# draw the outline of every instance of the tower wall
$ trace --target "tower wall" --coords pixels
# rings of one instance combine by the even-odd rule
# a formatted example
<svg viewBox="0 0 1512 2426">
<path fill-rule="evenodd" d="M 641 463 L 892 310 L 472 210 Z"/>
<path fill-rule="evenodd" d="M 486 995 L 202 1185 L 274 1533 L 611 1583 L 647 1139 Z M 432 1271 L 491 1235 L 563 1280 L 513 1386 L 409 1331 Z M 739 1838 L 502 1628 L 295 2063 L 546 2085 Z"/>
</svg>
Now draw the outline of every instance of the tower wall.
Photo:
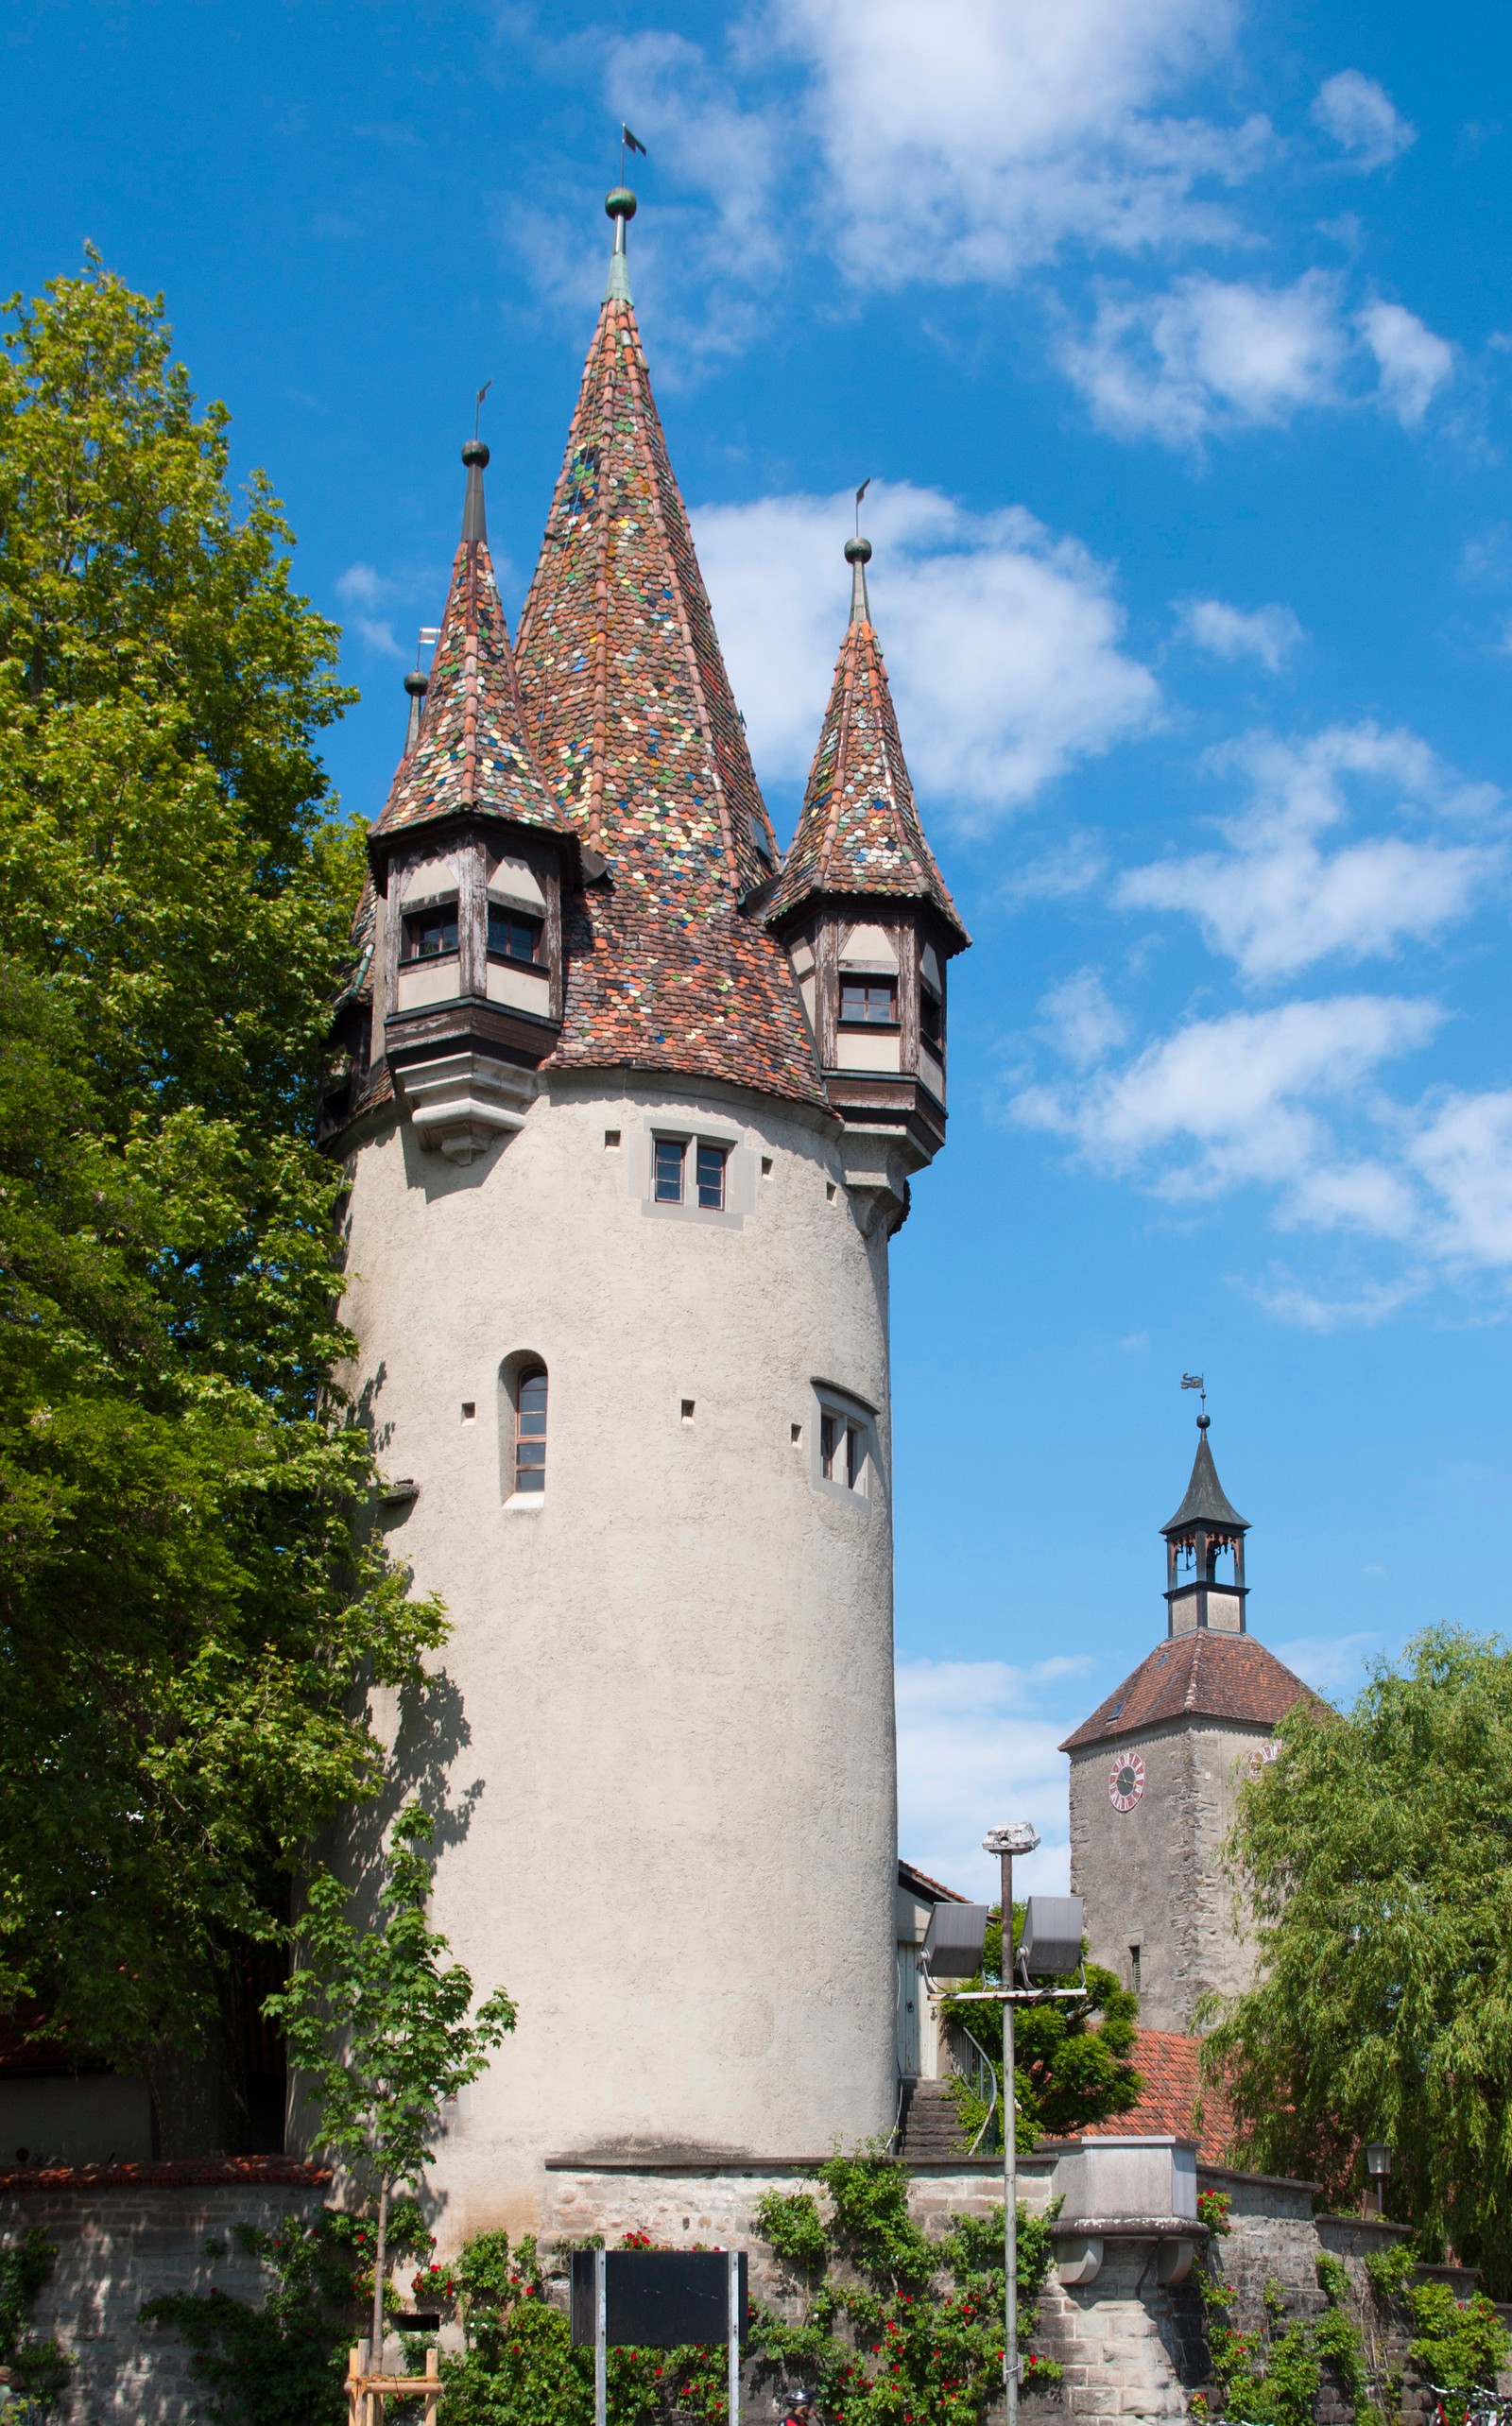
<svg viewBox="0 0 1512 2426">
<path fill-rule="evenodd" d="M 1090 1959 L 1114 1971 L 1126 1986 L 1135 1986 L 1130 1949 L 1140 1947 L 1141 2022 L 1155 2030 L 1190 2031 L 1196 1999 L 1209 1988 L 1231 1995 L 1250 1986 L 1254 1973 L 1254 1950 L 1236 1926 L 1232 1883 L 1221 1862 L 1221 1850 L 1232 1822 L 1236 1795 L 1270 1729 L 1186 1718 L 1073 1751 L 1069 1784 L 1072 1890 L 1085 1898 Z M 1119 1811 L 1108 1797 L 1108 1776 L 1131 1753 L 1144 1762 L 1143 1790 L 1131 1810 Z"/>
<path fill-rule="evenodd" d="M 845 1187 L 839 1127 L 827 1115 L 727 1088 L 548 1073 L 519 1133 L 463 1168 L 427 1151 L 393 1114 L 352 1156 L 346 1317 L 362 1344 L 354 1378 L 388 1477 L 414 1477 L 419 1497 L 388 1524 L 392 1552 L 446 1602 L 453 1627 L 426 1709 L 380 1708 L 401 1783 L 443 1812 L 432 1914 L 482 1992 L 502 1982 L 519 2001 L 519 2028 L 449 2115 L 435 2173 L 443 2245 L 484 2227 L 539 2222 L 545 2157 L 564 2153 L 811 2155 L 889 2129 L 894 2119 L 893 1902 L 896 1853 L 885 1234 Z M 724 1214 L 651 1204 L 651 1137 L 658 1127 L 733 1141 Z M 546 1488 L 510 1502 L 501 1367 L 527 1353 L 549 1369 Z M 820 1478 L 818 1385 L 872 1418 L 868 1499 Z M 375 1821 L 346 1849 L 354 1868 L 372 1858 Z"/>
</svg>

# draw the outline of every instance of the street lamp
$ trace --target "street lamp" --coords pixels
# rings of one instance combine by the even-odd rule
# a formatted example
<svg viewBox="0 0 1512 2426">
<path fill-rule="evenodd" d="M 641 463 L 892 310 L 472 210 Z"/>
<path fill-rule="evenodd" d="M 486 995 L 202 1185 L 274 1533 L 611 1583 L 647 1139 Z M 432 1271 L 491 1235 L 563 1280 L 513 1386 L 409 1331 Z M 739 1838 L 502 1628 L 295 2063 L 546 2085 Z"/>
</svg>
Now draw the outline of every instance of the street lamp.
<svg viewBox="0 0 1512 2426">
<path fill-rule="evenodd" d="M 1392 2169 L 1392 2153 L 1388 2143 L 1373 2142 L 1366 2144 L 1365 2155 L 1367 2171 L 1374 2183 L 1376 2197 L 1376 2211 L 1378 2218 L 1383 2217 L 1383 2200 L 1385 2182 Z"/>
</svg>

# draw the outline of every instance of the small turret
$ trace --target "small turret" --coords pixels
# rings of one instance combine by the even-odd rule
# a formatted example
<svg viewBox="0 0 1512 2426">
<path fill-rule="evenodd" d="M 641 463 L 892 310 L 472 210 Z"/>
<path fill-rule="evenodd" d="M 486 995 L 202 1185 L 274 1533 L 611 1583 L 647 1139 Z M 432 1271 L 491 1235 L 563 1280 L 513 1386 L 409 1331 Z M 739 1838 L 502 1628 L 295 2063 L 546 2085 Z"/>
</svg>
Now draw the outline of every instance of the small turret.
<svg viewBox="0 0 1512 2426">
<path fill-rule="evenodd" d="M 1211 1419 L 1205 1409 L 1196 1417 L 1199 1441 L 1186 1494 L 1175 1516 L 1161 1530 L 1167 1545 L 1168 1633 L 1177 1637 L 1204 1627 L 1232 1634 L 1246 1633 L 1245 1537 L 1249 1525 L 1233 1508 L 1220 1484 L 1208 1437 Z M 1231 1578 L 1218 1579 L 1217 1563 L 1225 1555 L 1232 1557 Z"/>
<path fill-rule="evenodd" d="M 971 943 L 922 832 L 869 605 L 866 570 L 874 551 L 859 532 L 844 544 L 852 577 L 850 613 L 795 838 L 764 909 L 766 924 L 785 941 L 814 1036 L 830 1103 L 850 1127 L 899 1134 L 912 1170 L 930 1161 L 944 1140 L 946 1086 L 946 963 Z"/>
</svg>

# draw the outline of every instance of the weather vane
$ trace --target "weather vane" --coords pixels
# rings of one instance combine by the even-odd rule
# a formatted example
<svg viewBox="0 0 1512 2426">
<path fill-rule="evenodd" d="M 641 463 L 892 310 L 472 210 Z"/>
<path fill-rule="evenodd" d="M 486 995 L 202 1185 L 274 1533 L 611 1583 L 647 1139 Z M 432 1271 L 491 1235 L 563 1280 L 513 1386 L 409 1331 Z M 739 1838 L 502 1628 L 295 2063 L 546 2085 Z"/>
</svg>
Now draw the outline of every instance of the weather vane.
<svg viewBox="0 0 1512 2426">
<path fill-rule="evenodd" d="M 1196 1389 L 1201 1395 L 1201 1408 L 1205 1414 L 1206 1408 L 1205 1378 L 1200 1374 L 1194 1375 L 1183 1372 L 1179 1385 L 1183 1391 Z"/>
<path fill-rule="evenodd" d="M 474 423 L 474 439 L 478 438 L 480 418 L 482 404 L 492 384 L 490 377 L 477 392 L 475 400 Z"/>
<path fill-rule="evenodd" d="M 433 627 L 422 627 L 419 629 L 416 662 L 419 668 L 421 652 L 427 645 L 434 646 L 440 637 L 440 628 Z"/>
<path fill-rule="evenodd" d="M 859 536 L 859 517 L 861 504 L 871 484 L 871 474 L 858 488 L 855 493 L 855 525 L 857 538 Z"/>
<path fill-rule="evenodd" d="M 646 147 L 622 121 L 621 143 L 620 184 L 624 186 L 626 175 L 626 158 L 627 150 L 644 157 L 647 156 Z"/>
</svg>

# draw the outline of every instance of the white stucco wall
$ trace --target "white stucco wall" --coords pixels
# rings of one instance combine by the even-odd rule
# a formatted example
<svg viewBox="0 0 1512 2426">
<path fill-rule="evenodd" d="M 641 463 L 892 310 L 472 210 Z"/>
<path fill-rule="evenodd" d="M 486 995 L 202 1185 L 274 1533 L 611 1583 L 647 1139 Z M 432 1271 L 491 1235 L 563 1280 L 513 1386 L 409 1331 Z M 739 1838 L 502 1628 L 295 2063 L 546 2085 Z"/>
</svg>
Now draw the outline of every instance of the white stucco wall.
<svg viewBox="0 0 1512 2426">
<path fill-rule="evenodd" d="M 864 1233 L 868 1197 L 847 1192 L 836 1125 L 755 1097 L 581 1075 L 536 1097 L 519 1133 L 463 1168 L 421 1149 L 407 1122 L 389 1122 L 352 1156 L 346 1316 L 363 1345 L 355 1381 L 389 1476 L 414 1477 L 420 1496 L 388 1524 L 393 1552 L 447 1602 L 453 1626 L 428 1723 L 386 1709 L 401 1768 L 446 1804 L 433 1915 L 482 1990 L 503 1982 L 520 2001 L 520 2028 L 453 2113 L 436 2174 L 443 2245 L 486 2226 L 539 2223 L 545 2156 L 578 2151 L 807 2157 L 889 2128 L 894 2119 L 895 1815 L 885 1241 Z M 528 1351 L 549 1368 L 547 1484 L 537 1501 L 501 1497 L 500 1365 Z M 725 1214 L 670 1213 L 649 1203 L 650 1138 L 656 1129 L 735 1139 Z M 867 1498 L 820 1481 L 816 1385 L 870 1415 Z"/>
</svg>

